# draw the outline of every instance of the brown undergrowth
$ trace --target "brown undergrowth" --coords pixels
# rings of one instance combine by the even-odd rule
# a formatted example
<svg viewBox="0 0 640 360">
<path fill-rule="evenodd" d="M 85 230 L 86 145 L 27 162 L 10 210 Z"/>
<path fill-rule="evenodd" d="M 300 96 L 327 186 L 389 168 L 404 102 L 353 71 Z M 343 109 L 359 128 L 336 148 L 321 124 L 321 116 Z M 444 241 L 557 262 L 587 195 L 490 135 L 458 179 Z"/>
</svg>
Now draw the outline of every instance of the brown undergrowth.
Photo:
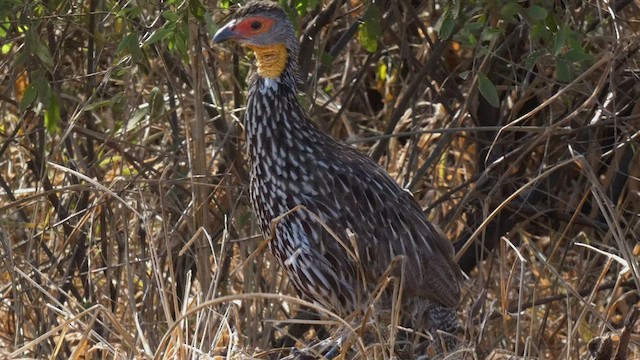
<svg viewBox="0 0 640 360">
<path fill-rule="evenodd" d="M 40 4 L 9 2 L 1 23 L 5 45 L 0 56 L 0 290 L 0 358 L 273 358 L 326 351 L 340 338 L 344 358 L 388 359 L 391 355 L 387 326 L 370 313 L 367 339 L 352 319 L 341 319 L 298 297 L 268 252 L 247 201 L 247 175 L 241 127 L 247 75 L 252 73 L 251 58 L 243 49 L 212 48 L 208 36 L 228 12 L 211 3 L 126 4 L 111 2 Z M 640 88 L 638 56 L 639 4 L 622 0 L 604 8 L 602 2 L 531 4 L 505 2 L 451 6 L 442 2 L 372 2 L 334 0 L 292 13 L 302 33 L 303 102 L 320 128 L 371 155 L 418 198 L 428 219 L 440 225 L 456 245 L 459 261 L 468 276 L 459 313 L 464 325 L 462 353 L 469 358 L 588 359 L 591 340 L 611 333 L 615 344 L 632 306 L 638 302 L 640 235 Z M 373 17 L 378 27 L 377 48 L 369 48 L 362 27 Z M 628 359 L 640 357 L 637 334 L 629 324 L 627 351 Z M 321 317 L 301 316 L 300 310 L 320 312 Z"/>
</svg>

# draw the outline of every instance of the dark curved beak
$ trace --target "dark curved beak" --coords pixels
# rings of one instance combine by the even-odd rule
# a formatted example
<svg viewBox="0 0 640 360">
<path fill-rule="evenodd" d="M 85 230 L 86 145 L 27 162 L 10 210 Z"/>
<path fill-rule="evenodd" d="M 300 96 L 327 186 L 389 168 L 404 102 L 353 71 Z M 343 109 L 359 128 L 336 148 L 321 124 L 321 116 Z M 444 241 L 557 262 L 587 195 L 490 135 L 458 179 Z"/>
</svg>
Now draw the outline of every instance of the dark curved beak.
<svg viewBox="0 0 640 360">
<path fill-rule="evenodd" d="M 241 38 L 240 34 L 235 31 L 236 20 L 232 20 L 216 32 L 213 38 L 213 43 L 219 43 L 228 40 Z"/>
</svg>

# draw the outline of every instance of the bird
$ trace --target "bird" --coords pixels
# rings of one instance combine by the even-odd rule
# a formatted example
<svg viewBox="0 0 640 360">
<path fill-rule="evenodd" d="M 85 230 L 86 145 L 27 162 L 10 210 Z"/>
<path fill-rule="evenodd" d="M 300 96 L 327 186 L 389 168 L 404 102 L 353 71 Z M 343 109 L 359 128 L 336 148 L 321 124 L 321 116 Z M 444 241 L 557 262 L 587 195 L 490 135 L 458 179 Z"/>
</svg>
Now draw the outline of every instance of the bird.
<svg viewBox="0 0 640 360">
<path fill-rule="evenodd" d="M 384 169 L 360 151 L 326 134 L 315 125 L 298 99 L 299 68 L 298 63 L 299 44 L 292 21 L 277 3 L 262 0 L 245 3 L 213 36 L 213 43 L 235 41 L 254 52 L 257 68 L 249 82 L 244 127 L 249 165 L 249 184 L 250 202 L 263 235 L 270 240 L 269 248 L 289 279 L 303 296 L 341 316 L 347 316 L 363 309 L 375 295 L 385 277 L 401 278 L 401 313 L 403 324 L 431 333 L 438 330 L 453 334 L 458 327 L 457 308 L 461 300 L 461 271 L 454 259 L 453 245 L 437 227 L 428 221 L 411 193 L 400 187 Z M 391 307 L 392 291 L 386 290 L 376 306 L 388 311 Z"/>
</svg>

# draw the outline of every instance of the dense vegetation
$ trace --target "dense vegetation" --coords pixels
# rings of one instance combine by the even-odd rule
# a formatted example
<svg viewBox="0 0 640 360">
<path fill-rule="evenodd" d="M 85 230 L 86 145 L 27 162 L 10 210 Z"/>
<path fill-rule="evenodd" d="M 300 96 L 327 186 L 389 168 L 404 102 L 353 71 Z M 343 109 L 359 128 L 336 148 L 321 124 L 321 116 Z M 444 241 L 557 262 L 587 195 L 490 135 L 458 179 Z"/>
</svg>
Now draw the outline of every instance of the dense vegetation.
<svg viewBox="0 0 640 360">
<path fill-rule="evenodd" d="M 278 355 L 277 346 L 294 346 L 285 333 L 299 338 L 297 348 L 312 347 L 315 340 L 351 334 L 348 358 L 389 358 L 388 344 L 363 344 L 347 324 L 332 317 L 288 323 L 303 305 L 265 247 L 247 200 L 247 173 L 241 131 L 247 76 L 253 72 L 252 57 L 244 49 L 211 45 L 211 35 L 236 5 L 227 1 L 136 1 L 0 0 L 0 289 L 0 358 L 212 358 L 216 356 L 265 358 Z M 282 0 L 300 30 L 303 101 L 321 129 L 367 152 L 417 197 L 429 219 L 441 226 L 456 245 L 460 264 L 468 275 L 460 315 L 465 325 L 465 351 L 480 358 L 588 358 L 588 342 L 611 332 L 618 334 L 639 298 L 640 151 L 640 5 L 634 1 L 472 0 L 464 1 Z M 633 358 L 640 353 L 630 318 L 621 346 Z"/>
</svg>

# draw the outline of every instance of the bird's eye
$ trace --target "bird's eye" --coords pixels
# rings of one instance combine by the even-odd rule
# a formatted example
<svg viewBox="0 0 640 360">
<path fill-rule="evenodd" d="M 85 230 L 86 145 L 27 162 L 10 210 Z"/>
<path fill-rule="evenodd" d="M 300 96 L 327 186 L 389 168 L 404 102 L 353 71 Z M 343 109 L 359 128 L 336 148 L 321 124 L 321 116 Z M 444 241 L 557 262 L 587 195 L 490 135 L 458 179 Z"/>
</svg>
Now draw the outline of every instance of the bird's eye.
<svg viewBox="0 0 640 360">
<path fill-rule="evenodd" d="M 258 21 L 253 21 L 255 22 L 251 22 L 250 27 L 254 30 L 258 30 L 262 28 L 262 23 Z"/>
</svg>

